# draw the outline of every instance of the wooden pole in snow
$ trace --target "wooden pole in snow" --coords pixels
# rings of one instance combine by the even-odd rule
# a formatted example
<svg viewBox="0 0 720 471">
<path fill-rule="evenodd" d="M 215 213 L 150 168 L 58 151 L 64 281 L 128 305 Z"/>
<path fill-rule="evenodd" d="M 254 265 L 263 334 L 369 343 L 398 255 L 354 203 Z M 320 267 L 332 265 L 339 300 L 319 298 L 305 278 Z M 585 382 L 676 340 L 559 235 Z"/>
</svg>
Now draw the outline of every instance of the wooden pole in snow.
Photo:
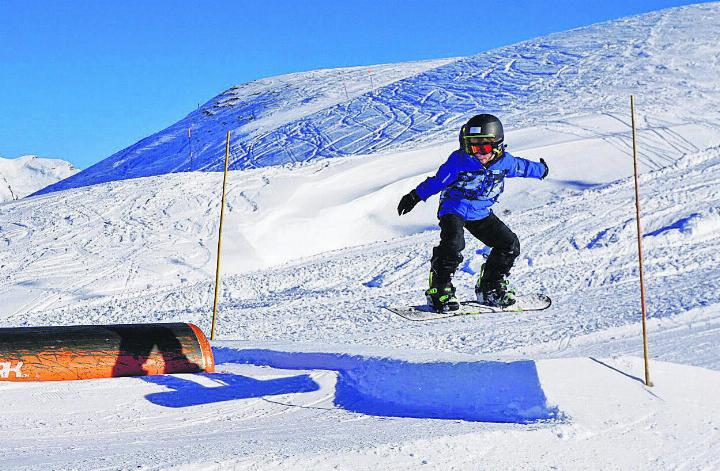
<svg viewBox="0 0 720 471">
<path fill-rule="evenodd" d="M 229 158 L 230 132 L 228 130 L 226 140 L 226 145 L 223 182 L 221 202 L 220 215 L 219 232 L 217 250 L 217 259 L 214 297 L 213 314 L 210 340 L 214 340 L 219 293 L 220 277 L 221 255 L 222 231 L 223 225 L 226 190 L 227 175 Z"/>
<path fill-rule="evenodd" d="M 643 248 L 642 247 L 642 233 L 640 219 L 640 212 L 639 189 L 638 166 L 636 139 L 636 129 L 634 107 L 634 98 L 631 94 L 630 100 L 632 131 L 633 155 L 635 190 L 636 212 L 637 237 L 640 283 L 642 318 L 643 344 L 644 357 L 645 379 L 645 385 L 650 387 L 653 386 L 649 374 L 649 355 L 646 320 L 647 316 L 646 309 L 646 301 L 644 279 Z"/>
<path fill-rule="evenodd" d="M 192 143 L 192 135 L 191 131 L 192 129 L 192 125 L 188 127 L 188 136 L 189 154 L 190 164 L 189 168 L 191 172 L 192 170 L 193 164 Z"/>
</svg>

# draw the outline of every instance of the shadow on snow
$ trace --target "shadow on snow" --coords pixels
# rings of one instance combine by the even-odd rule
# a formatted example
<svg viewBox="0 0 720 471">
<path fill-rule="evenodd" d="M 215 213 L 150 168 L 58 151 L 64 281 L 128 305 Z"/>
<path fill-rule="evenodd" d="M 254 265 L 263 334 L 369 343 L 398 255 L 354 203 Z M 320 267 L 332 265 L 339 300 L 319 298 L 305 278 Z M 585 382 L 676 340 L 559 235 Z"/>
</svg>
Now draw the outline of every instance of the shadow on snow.
<svg viewBox="0 0 720 471">
<path fill-rule="evenodd" d="M 258 349 L 239 350 L 227 348 L 215 348 L 216 363 L 250 364 L 288 370 L 328 370 L 338 372 L 334 402 L 337 407 L 353 412 L 376 416 L 447 419 L 455 419 L 480 422 L 525 423 L 559 418 L 558 409 L 548 406 L 534 361 L 498 362 L 489 361 L 471 362 L 443 362 L 415 363 L 393 359 L 368 357 L 331 353 L 297 353 Z M 235 374 L 208 374 L 204 376 L 223 382 L 224 386 L 208 388 L 195 382 L 172 376 L 145 377 L 145 381 L 163 385 L 173 390 L 148 395 L 147 399 L 156 404 L 169 407 L 183 407 L 237 399 L 316 391 L 320 386 L 306 374 L 285 378 L 262 381 Z"/>
<path fill-rule="evenodd" d="M 307 375 L 302 375 L 286 378 L 267 380 L 257 380 L 245 376 L 232 374 L 201 374 L 213 380 L 222 386 L 208 387 L 190 380 L 168 375 L 141 377 L 144 381 L 164 386 L 173 391 L 154 393 L 145 396 L 149 401 L 158 405 L 176 408 L 241 399 L 296 393 L 312 392 L 319 389 L 319 385 Z"/>
</svg>

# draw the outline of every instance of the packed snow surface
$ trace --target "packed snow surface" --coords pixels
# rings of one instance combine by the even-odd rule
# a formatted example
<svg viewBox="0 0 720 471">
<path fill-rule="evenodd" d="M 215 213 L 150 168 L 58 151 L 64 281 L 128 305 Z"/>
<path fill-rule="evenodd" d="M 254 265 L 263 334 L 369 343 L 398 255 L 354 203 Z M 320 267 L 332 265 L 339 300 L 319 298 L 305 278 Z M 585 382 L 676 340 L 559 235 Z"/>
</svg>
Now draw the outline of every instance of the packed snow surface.
<svg viewBox="0 0 720 471">
<path fill-rule="evenodd" d="M 258 469 L 282 470 L 383 469 L 711 469 L 717 464 L 720 412 L 714 399 L 720 392 L 720 375 L 716 371 L 662 362 L 652 362 L 656 386 L 649 390 L 642 385 L 642 359 L 622 357 L 613 359 L 582 358 L 498 363 L 463 357 L 431 363 L 419 360 L 265 349 L 230 343 L 217 354 L 223 361 L 216 374 L 166 376 L 36 384 L 0 383 L 5 408 L 0 430 L 3 445 L 0 458 L 15 469 L 181 469 L 185 470 Z M 526 416 L 553 417 L 528 423 Z M 502 413 L 501 422 L 492 413 Z"/>
<path fill-rule="evenodd" d="M 32 155 L 28 155 L 12 159 L 0 158 L 0 202 L 20 199 L 43 188 L 73 175 L 79 171 L 70 163 L 62 160 L 42 158 Z"/>
<path fill-rule="evenodd" d="M 435 469 L 561 468 L 662 469 L 711 466 L 718 461 L 718 386 L 720 322 L 718 227 L 720 223 L 720 149 L 686 142 L 689 151 L 673 164 L 652 172 L 647 164 L 657 154 L 645 154 L 641 179 L 652 357 L 709 369 L 652 361 L 653 389 L 643 387 L 632 179 L 582 180 L 580 173 L 602 176 L 606 160 L 592 154 L 604 141 L 578 141 L 522 151 L 529 158 L 545 155 L 555 173 L 546 182 L 511 180 L 499 213 L 520 236 L 524 249 L 512 277 L 520 292 L 547 291 L 555 301 L 548 311 L 522 315 L 506 313 L 414 324 L 390 314 L 383 305 L 421 303 L 432 246 L 437 243 L 433 199 L 400 220 L 394 211 L 398 198 L 440 160 L 447 146 L 425 153 L 360 157 L 291 167 L 232 172 L 225 225 L 223 284 L 215 344 L 218 374 L 36 384 L 0 383 L 0 395 L 7 407 L 0 430 L 0 459 L 19 469 L 126 469 L 137 468 L 223 469 L 374 468 L 413 469 L 423 464 Z M 221 174 L 193 173 L 109 183 L 3 204 L 0 219 L 4 244 L 0 265 L 2 326 L 191 321 L 209 332 Z M 454 281 L 463 297 L 469 297 L 486 248 L 469 238 L 466 259 Z M 627 147 L 610 158 L 619 174 L 630 172 Z M 555 165 L 564 156 L 584 155 L 588 162 L 582 167 Z M 639 141 L 647 148 L 663 131 L 642 129 Z"/>
<path fill-rule="evenodd" d="M 592 60 L 579 66 L 563 112 L 544 96 L 563 88 L 561 81 L 538 94 L 504 94 L 512 123 L 505 139 L 514 155 L 549 162 L 550 174 L 545 181 L 510 179 L 496 212 L 520 237 L 522 253 L 511 276 L 519 292 L 547 292 L 554 300 L 550 310 L 531 313 L 503 313 L 411 323 L 385 310 L 386 305 L 422 303 L 432 247 L 437 244 L 436 196 L 401 218 L 396 213 L 397 200 L 434 171 L 457 145 L 454 133 L 427 130 L 416 137 L 424 146 L 384 147 L 381 152 L 230 172 L 223 238 L 222 283 L 215 348 L 218 373 L 51 383 L 0 383 L 4 411 L 0 431 L 0 464 L 14 469 L 714 469 L 720 461 L 720 198 L 720 129 L 717 118 L 719 46 L 708 35 L 720 20 L 719 4 L 704 4 L 631 18 L 611 23 L 564 33 L 564 42 L 582 44 L 589 57 L 605 57 L 585 42 L 589 33 L 621 36 L 628 70 L 663 62 L 669 69 L 654 69 L 610 93 L 597 78 Z M 222 174 L 194 171 L 85 186 L 0 204 L 0 327 L 15 326 L 189 321 L 210 332 Z M 626 92 L 641 90 L 654 79 L 655 92 L 636 95 L 643 240 L 648 298 L 652 388 L 644 387 L 629 112 Z M 465 258 L 454 281 L 462 298 L 469 298 L 488 248 L 468 236 Z M 695 44 L 690 49 L 664 39 L 673 34 Z M 519 57 L 496 77 L 512 74 Z"/>
</svg>

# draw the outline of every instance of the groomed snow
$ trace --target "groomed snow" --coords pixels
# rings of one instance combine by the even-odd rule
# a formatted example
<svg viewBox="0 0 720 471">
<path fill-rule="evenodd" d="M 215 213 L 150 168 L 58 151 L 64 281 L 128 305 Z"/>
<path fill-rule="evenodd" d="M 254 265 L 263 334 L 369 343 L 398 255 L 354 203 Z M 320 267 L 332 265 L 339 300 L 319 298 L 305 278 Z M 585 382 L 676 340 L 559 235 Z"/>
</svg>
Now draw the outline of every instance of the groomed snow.
<svg viewBox="0 0 720 471">
<path fill-rule="evenodd" d="M 642 360 L 635 358 L 582 358 L 504 363 L 479 361 L 474 357 L 444 354 L 432 364 L 405 353 L 401 358 L 301 351 L 221 341 L 219 372 L 209 375 L 177 375 L 54 383 L 0 383 L 4 407 L 0 460 L 14 469 L 171 469 L 194 470 L 245 469 L 361 469 L 711 469 L 717 464 L 720 415 L 716 400 L 720 391 L 720 373 L 706 369 L 653 361 L 654 387 L 648 390 L 642 383 Z M 526 416 L 548 416 L 527 424 Z M 495 422 L 498 412 L 506 421 Z M 452 419 L 428 419 L 435 415 Z M 397 404 L 408 404 L 411 411 Z"/>
</svg>

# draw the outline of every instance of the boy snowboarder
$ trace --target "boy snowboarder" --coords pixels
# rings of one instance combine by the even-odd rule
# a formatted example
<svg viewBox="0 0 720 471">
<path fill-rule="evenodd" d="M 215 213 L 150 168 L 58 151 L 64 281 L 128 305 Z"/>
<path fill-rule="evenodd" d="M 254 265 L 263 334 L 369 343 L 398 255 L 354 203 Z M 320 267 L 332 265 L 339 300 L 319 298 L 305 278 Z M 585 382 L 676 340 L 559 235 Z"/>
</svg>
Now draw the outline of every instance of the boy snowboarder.
<svg viewBox="0 0 720 471">
<path fill-rule="evenodd" d="M 451 279 L 463 259 L 461 252 L 465 248 L 464 228 L 491 249 L 475 288 L 478 301 L 486 305 L 504 308 L 515 303 L 514 292 L 508 288 L 507 278 L 520 249 L 518 237 L 490 210 L 504 189 L 504 177 L 546 178 L 549 168 L 542 158 L 539 163 L 516 157 L 505 151 L 503 126 L 499 119 L 491 114 L 481 114 L 473 117 L 460 129 L 460 145 L 439 168 L 435 176 L 428 178 L 401 199 L 398 208 L 398 215 L 409 213 L 420 200 L 424 201 L 436 193 L 441 192 L 438 214 L 440 229 L 440 244 L 433 249 L 428 289 L 425 293 L 430 307 L 441 312 L 458 310 L 460 306 Z"/>
</svg>

